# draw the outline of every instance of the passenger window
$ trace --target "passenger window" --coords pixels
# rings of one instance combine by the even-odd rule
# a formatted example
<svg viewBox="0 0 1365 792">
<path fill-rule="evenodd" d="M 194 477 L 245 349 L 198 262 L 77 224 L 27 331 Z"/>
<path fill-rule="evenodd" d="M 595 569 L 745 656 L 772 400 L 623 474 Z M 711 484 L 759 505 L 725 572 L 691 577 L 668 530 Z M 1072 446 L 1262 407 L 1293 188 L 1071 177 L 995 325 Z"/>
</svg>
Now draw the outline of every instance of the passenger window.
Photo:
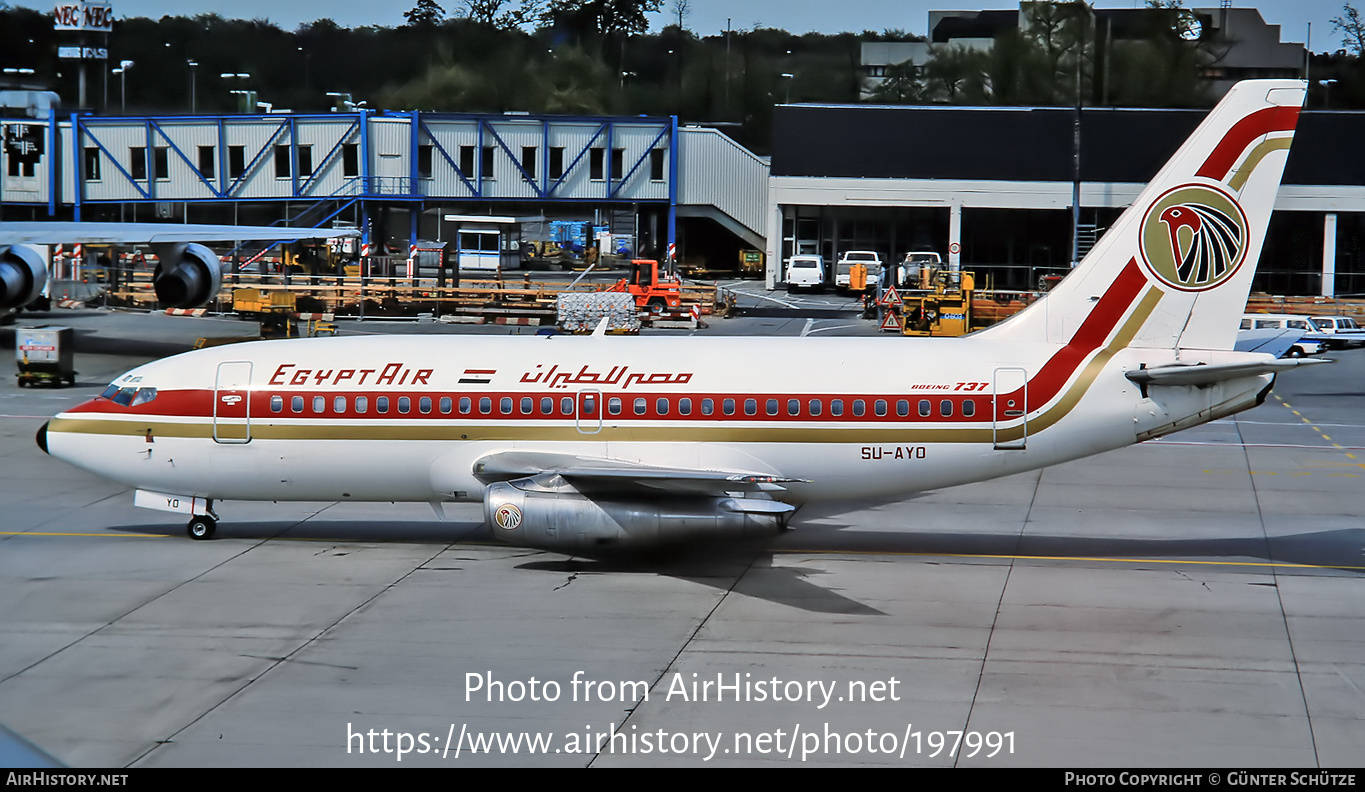
<svg viewBox="0 0 1365 792">
<path fill-rule="evenodd" d="M 397 401 L 397 408 L 399 413 L 403 414 L 407 414 L 410 410 L 411 405 L 409 397 L 403 396 L 405 397 L 399 397 Z"/>
<path fill-rule="evenodd" d="M 800 416 L 800 403 L 798 399 L 789 399 L 787 403 L 787 412 L 789 416 Z"/>
<path fill-rule="evenodd" d="M 612 415 L 619 415 L 622 410 L 622 400 L 618 397 L 611 397 L 608 401 L 608 412 Z"/>
<path fill-rule="evenodd" d="M 645 415 L 647 408 L 647 403 L 645 398 L 640 397 L 634 400 L 634 413 L 637 415 Z"/>
<path fill-rule="evenodd" d="M 376 412 L 379 414 L 387 414 L 389 410 L 389 397 L 385 397 L 381 396 L 376 398 Z"/>
<path fill-rule="evenodd" d="M 927 417 L 931 415 L 932 409 L 931 401 L 927 399 L 921 399 L 918 404 L 918 412 L 921 417 Z"/>
<path fill-rule="evenodd" d="M 853 415 L 857 417 L 862 417 L 865 413 L 865 404 L 863 400 L 859 399 L 853 401 L 852 410 Z"/>
<path fill-rule="evenodd" d="M 461 397 L 459 401 L 459 412 L 462 414 L 467 414 L 471 412 L 472 408 L 472 399 L 469 397 Z"/>
<path fill-rule="evenodd" d="M 367 412 L 368 408 L 368 398 L 363 396 L 358 396 L 355 400 L 355 409 L 357 413 L 363 414 Z"/>
<path fill-rule="evenodd" d="M 820 416 L 822 412 L 822 402 L 818 399 L 811 399 L 808 404 L 808 408 L 810 416 Z"/>
<path fill-rule="evenodd" d="M 342 414 L 346 412 L 346 407 L 347 401 L 346 397 L 339 396 L 334 397 L 333 410 L 335 413 Z"/>
<path fill-rule="evenodd" d="M 778 399 L 767 399 L 765 406 L 767 415 L 772 416 L 778 413 Z"/>
<path fill-rule="evenodd" d="M 754 399 L 745 399 L 744 408 L 745 415 L 750 416 L 756 415 L 757 411 L 757 401 Z"/>
<path fill-rule="evenodd" d="M 882 399 L 877 399 L 874 404 L 875 413 L 878 417 L 887 415 L 887 402 Z"/>
<path fill-rule="evenodd" d="M 551 397 L 542 397 L 540 401 L 540 412 L 544 415 L 554 415 L 554 399 Z"/>
<path fill-rule="evenodd" d="M 430 414 L 432 410 L 432 401 L 430 397 L 424 396 L 419 398 L 419 411 L 423 414 Z"/>
<path fill-rule="evenodd" d="M 832 416 L 842 416 L 844 409 L 843 401 L 840 399 L 833 399 L 831 403 L 830 411 Z"/>
<path fill-rule="evenodd" d="M 279 413 L 283 411 L 283 396 L 275 395 L 270 398 L 270 409 L 272 413 Z"/>
<path fill-rule="evenodd" d="M 666 398 L 658 398 L 656 401 L 656 410 L 658 415 L 667 415 L 669 411 L 669 400 Z"/>
<path fill-rule="evenodd" d="M 940 415 L 944 417 L 949 417 L 953 415 L 953 403 L 949 400 L 945 399 L 940 401 Z"/>
<path fill-rule="evenodd" d="M 294 413 L 302 413 L 304 409 L 304 397 L 297 395 L 292 397 L 291 398 L 291 411 Z"/>
<path fill-rule="evenodd" d="M 486 415 L 492 413 L 492 402 L 491 397 L 481 397 L 479 404 L 479 412 Z"/>
<path fill-rule="evenodd" d="M 723 414 L 729 416 L 735 414 L 736 407 L 736 403 L 734 399 L 727 398 L 723 400 Z"/>
<path fill-rule="evenodd" d="M 567 397 L 563 397 L 560 401 L 560 411 L 563 416 L 572 416 L 574 412 L 574 399 Z"/>
<path fill-rule="evenodd" d="M 533 412 L 534 400 L 530 397 L 522 397 L 520 401 L 520 413 L 527 416 Z"/>
<path fill-rule="evenodd" d="M 325 396 L 314 396 L 312 408 L 313 413 L 323 413 L 326 409 L 326 403 Z"/>
<path fill-rule="evenodd" d="M 962 415 L 966 417 L 974 416 L 975 411 L 974 400 L 968 399 L 963 401 L 962 410 Z"/>
<path fill-rule="evenodd" d="M 701 408 L 701 413 L 706 416 L 712 415 L 714 411 L 714 404 L 713 400 L 709 398 L 702 399 Z"/>
<path fill-rule="evenodd" d="M 501 413 L 505 415 L 511 414 L 513 409 L 513 399 L 510 397 L 501 397 L 499 404 Z"/>
<path fill-rule="evenodd" d="M 690 398 L 683 398 L 679 400 L 678 411 L 680 415 L 686 416 L 691 414 L 692 410 L 692 403 Z"/>
<path fill-rule="evenodd" d="M 897 413 L 899 417 L 907 417 L 910 413 L 908 400 L 897 400 Z"/>
<path fill-rule="evenodd" d="M 449 414 L 452 412 L 453 400 L 449 397 L 441 397 L 439 401 L 439 408 L 441 413 L 445 414 Z"/>
</svg>

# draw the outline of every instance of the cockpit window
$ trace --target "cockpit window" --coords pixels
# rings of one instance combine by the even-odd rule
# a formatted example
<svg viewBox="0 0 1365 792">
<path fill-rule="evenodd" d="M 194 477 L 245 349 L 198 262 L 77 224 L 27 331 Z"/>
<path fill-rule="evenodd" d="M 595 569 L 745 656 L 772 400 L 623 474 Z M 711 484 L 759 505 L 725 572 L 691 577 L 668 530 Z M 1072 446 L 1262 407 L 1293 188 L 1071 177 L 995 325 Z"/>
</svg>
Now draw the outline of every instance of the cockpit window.
<svg viewBox="0 0 1365 792">
<path fill-rule="evenodd" d="M 139 406 L 147 403 L 155 399 L 157 392 L 156 388 L 146 388 L 120 387 L 116 384 L 111 384 L 101 394 L 100 398 L 108 399 L 121 406 Z"/>
</svg>

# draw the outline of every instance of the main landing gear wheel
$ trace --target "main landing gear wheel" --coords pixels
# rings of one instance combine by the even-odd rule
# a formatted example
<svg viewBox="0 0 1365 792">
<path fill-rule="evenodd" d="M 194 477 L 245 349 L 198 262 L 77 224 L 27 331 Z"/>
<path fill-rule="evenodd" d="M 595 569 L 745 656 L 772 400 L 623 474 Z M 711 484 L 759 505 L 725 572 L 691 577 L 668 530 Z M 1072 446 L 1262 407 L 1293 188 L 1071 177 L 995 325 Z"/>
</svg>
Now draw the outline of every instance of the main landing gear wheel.
<svg viewBox="0 0 1365 792">
<path fill-rule="evenodd" d="M 214 536 L 216 529 L 216 522 L 212 517 L 206 516 L 196 516 L 189 521 L 187 528 L 187 532 L 190 538 L 197 540 L 205 540 L 210 539 Z"/>
</svg>

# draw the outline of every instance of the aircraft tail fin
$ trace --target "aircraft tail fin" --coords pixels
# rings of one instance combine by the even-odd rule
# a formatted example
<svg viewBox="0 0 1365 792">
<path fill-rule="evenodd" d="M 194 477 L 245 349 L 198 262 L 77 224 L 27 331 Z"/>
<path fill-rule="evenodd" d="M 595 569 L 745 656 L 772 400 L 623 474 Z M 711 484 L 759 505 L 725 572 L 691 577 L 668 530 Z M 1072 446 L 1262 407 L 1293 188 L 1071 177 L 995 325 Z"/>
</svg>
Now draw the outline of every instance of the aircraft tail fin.
<svg viewBox="0 0 1365 792">
<path fill-rule="evenodd" d="M 1082 336 L 1106 336 L 1130 347 L 1232 350 L 1306 90 L 1304 82 L 1293 80 L 1245 81 L 1234 86 L 1083 260 L 1049 295 L 1009 320 L 984 331 L 999 339 L 1070 344 Z"/>
</svg>

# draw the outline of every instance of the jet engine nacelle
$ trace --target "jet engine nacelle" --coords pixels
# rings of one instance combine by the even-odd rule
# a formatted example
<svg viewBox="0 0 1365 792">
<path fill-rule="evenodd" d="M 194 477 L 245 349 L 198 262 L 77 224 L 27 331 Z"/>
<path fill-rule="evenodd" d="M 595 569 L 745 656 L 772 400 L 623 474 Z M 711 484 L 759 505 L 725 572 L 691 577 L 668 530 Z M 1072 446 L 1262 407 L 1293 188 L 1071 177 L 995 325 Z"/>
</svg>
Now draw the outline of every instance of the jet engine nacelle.
<svg viewBox="0 0 1365 792">
<path fill-rule="evenodd" d="M 34 301 L 41 295 L 47 279 L 47 268 L 41 256 L 29 247 L 18 245 L 0 246 L 0 309 L 11 308 L 20 308 Z"/>
<path fill-rule="evenodd" d="M 489 485 L 484 498 L 485 517 L 495 537 L 510 544 L 550 549 L 585 549 L 644 544 L 707 535 L 735 537 L 774 533 L 782 527 L 790 507 L 765 501 L 753 508 L 766 509 L 762 504 L 771 504 L 779 509 L 754 512 L 745 508 L 746 500 L 720 497 L 650 498 L 589 497 L 564 484 L 550 487 L 537 486 L 536 479 L 523 479 Z"/>
<path fill-rule="evenodd" d="M 193 243 L 176 243 L 161 245 L 153 245 L 159 260 L 153 276 L 153 285 L 158 301 L 166 308 L 194 308 L 208 303 L 217 295 L 222 283 L 221 266 L 218 256 L 204 245 Z"/>
</svg>

